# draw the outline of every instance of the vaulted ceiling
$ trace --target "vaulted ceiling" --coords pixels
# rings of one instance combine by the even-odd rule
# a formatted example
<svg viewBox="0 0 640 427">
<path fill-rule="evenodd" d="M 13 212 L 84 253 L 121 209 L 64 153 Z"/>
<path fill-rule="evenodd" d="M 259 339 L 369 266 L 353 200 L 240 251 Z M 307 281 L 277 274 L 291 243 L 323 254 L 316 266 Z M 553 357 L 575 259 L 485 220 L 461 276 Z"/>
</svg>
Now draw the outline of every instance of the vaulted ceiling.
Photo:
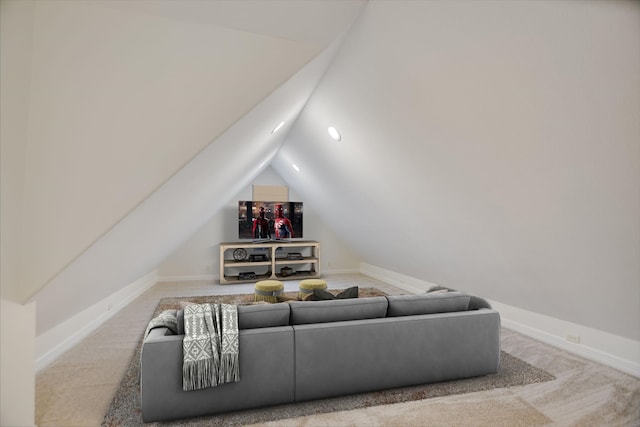
<svg viewBox="0 0 640 427">
<path fill-rule="evenodd" d="M 50 2 L 35 3 L 31 16 L 29 76 L 28 135 L 25 149 L 22 254 L 22 276 L 17 299 L 34 295 L 38 303 L 38 328 L 42 332 L 150 271 L 269 164 L 364 262 L 431 282 L 472 291 L 514 306 L 640 341 L 640 35 L 640 6 L 635 2 L 370 1 L 164 2 Z M 330 141 L 325 130 L 332 124 L 342 133 L 342 142 Z M 64 308 L 47 305 L 53 297 L 67 301 Z M 286 127 L 274 135 L 269 131 L 283 119 Z"/>
</svg>

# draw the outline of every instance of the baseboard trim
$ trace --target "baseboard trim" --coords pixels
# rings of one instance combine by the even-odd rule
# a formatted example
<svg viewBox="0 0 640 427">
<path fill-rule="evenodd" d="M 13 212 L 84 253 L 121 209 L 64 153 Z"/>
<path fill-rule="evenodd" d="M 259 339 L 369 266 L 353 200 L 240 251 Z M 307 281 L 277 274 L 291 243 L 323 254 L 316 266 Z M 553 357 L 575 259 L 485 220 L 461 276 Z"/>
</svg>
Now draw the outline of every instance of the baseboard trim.
<svg viewBox="0 0 640 427">
<path fill-rule="evenodd" d="M 375 266 L 362 262 L 360 265 L 360 273 L 392 285 L 412 293 L 422 293 L 434 286 L 436 286 L 436 284 L 408 276 Z"/>
<path fill-rule="evenodd" d="M 143 293 L 157 283 L 157 271 L 152 271 L 124 288 L 114 293 L 46 332 L 36 337 L 36 352 L 35 368 L 37 373 L 53 362 L 62 354 L 78 343 L 105 322 Z"/>
<path fill-rule="evenodd" d="M 601 331 L 581 325 L 532 312 L 491 300 L 489 300 L 493 308 L 500 312 L 503 326 L 545 343 L 585 358 L 608 366 L 634 376 L 640 378 L 640 342 Z M 569 335 L 580 338 L 579 344 L 567 340 Z"/>
<path fill-rule="evenodd" d="M 326 276 L 332 275 L 351 274 L 355 274 L 360 273 L 360 269 L 336 269 L 326 270 L 326 269 L 322 271 L 322 275 L 328 275 Z"/>
<path fill-rule="evenodd" d="M 545 343 L 640 378 L 640 342 L 625 338 L 584 326 L 543 315 L 504 304 L 497 301 L 490 300 L 491 306 L 500 313 L 503 326 Z M 365 263 L 361 263 L 360 273 L 385 282 L 412 293 L 420 293 L 424 292 L 436 284 L 411 277 Z M 580 343 L 574 343 L 567 340 L 568 335 L 580 338 Z"/>
<path fill-rule="evenodd" d="M 157 282 L 181 282 L 196 281 L 219 282 L 219 275 L 184 275 L 182 276 L 164 276 L 158 277 Z"/>
<path fill-rule="evenodd" d="M 162 276 L 158 277 L 157 282 L 180 282 L 199 281 L 203 281 L 219 283 L 219 275 L 184 275 L 180 276 Z M 353 274 L 361 272 L 357 269 L 336 269 L 334 270 L 326 270 L 322 273 L 326 275 L 339 274 Z M 291 276 L 291 280 L 297 280 L 295 276 Z"/>
</svg>

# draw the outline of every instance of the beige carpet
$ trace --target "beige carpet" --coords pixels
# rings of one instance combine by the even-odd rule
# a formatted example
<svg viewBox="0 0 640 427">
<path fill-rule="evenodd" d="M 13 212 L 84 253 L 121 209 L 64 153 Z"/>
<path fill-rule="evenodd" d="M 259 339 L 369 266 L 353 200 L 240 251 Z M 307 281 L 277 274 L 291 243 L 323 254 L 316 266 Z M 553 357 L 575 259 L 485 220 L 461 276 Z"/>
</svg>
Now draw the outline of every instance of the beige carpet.
<svg viewBox="0 0 640 427">
<path fill-rule="evenodd" d="M 503 327 L 501 341 L 503 350 L 554 375 L 555 380 L 537 384 L 408 402 L 277 421 L 268 425 L 322 426 L 331 425 L 373 426 L 377 425 L 490 426 L 546 425 L 563 426 L 640 426 L 640 379 L 631 376 L 544 344 Z M 222 286 L 204 282 L 171 283 L 159 283 L 120 312 L 92 334 L 38 374 L 36 380 L 36 424 L 42 426 L 99 426 L 127 368 L 141 334 L 161 298 L 176 296 L 250 293 L 252 285 L 230 285 Z M 386 284 L 362 275 L 355 275 L 326 276 L 330 288 L 344 288 L 352 285 L 376 287 L 390 294 L 405 293 Z M 286 282 L 286 291 L 297 290 L 297 281 Z"/>
<path fill-rule="evenodd" d="M 505 352 L 501 352 L 500 370 L 496 374 L 464 379 L 345 396 L 227 413 L 162 423 L 163 426 L 182 427 L 237 426 L 301 417 L 307 418 L 311 415 L 350 410 L 426 399 L 457 394 L 464 394 L 497 388 L 505 388 L 553 380 L 553 376 Z M 130 363 L 102 423 L 103 427 L 122 426 L 143 426 L 139 403 L 141 399 L 139 383 L 140 369 L 139 361 L 142 342 L 142 336 Z M 234 294 L 228 295 L 173 297 L 161 299 L 153 315 L 157 316 L 164 310 L 180 308 L 185 302 L 198 303 L 220 303 L 245 304 L 254 302 L 253 294 Z M 359 298 L 384 295 L 385 293 L 373 287 L 359 287 Z M 288 292 L 283 295 L 290 298 L 297 296 L 297 292 Z M 340 290 L 333 290 L 334 295 Z"/>
<path fill-rule="evenodd" d="M 329 426 L 425 426 L 510 426 L 514 427 L 523 426 L 543 426 L 551 424 L 551 420 L 529 404 L 524 399 L 514 396 L 505 396 L 499 391 L 496 396 L 486 393 L 472 393 L 457 397 L 435 398 L 423 401 L 406 402 L 392 405 L 384 405 L 349 411 L 344 411 L 251 425 L 258 426 L 324 427 Z"/>
<path fill-rule="evenodd" d="M 462 395 L 472 396 L 474 392 L 502 388 L 507 388 L 553 380 L 553 376 L 502 351 L 500 371 L 496 374 L 457 380 L 350 395 L 246 410 L 158 423 L 148 423 L 149 426 L 184 427 L 200 427 L 256 425 L 292 419 L 301 420 L 304 424 L 315 416 L 330 413 L 358 413 L 355 409 L 376 407 L 385 412 L 390 408 L 395 408 L 394 403 L 405 403 L 413 401 L 425 401 L 443 396 Z M 143 426 L 140 412 L 139 371 L 139 365 L 134 362 L 140 359 L 137 353 L 102 423 L 103 427 L 124 426 Z M 465 416 L 459 412 L 458 418 L 465 421 L 467 426 L 477 413 L 486 419 L 493 405 L 481 411 L 476 407 L 469 408 L 469 413 Z M 505 413 L 502 403 L 495 407 L 501 413 Z M 400 405 L 399 409 L 406 416 L 407 408 Z M 508 407 L 513 413 L 514 405 L 509 401 Z M 516 402 L 518 410 L 524 402 Z M 543 415 L 534 419 L 546 419 Z M 534 408 L 529 408 L 529 412 L 535 412 Z"/>
</svg>

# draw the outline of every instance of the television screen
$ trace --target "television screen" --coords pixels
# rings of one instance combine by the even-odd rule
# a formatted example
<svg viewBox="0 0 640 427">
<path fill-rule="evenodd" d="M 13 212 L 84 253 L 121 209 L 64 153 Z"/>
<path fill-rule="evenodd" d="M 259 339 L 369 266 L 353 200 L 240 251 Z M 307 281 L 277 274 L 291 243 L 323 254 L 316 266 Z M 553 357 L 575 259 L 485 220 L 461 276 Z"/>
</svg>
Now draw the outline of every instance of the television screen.
<svg viewBox="0 0 640 427">
<path fill-rule="evenodd" d="M 239 239 L 267 240 L 274 240 L 299 238 L 303 238 L 303 202 L 246 201 L 239 201 L 238 206 L 238 215 Z"/>
</svg>

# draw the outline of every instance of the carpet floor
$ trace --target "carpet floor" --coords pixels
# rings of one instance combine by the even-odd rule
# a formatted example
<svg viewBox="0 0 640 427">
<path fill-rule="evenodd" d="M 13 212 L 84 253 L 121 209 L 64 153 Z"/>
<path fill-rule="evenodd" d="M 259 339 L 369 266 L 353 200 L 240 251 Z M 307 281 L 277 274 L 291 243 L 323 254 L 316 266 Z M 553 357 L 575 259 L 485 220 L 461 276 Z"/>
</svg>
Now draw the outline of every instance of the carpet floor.
<svg viewBox="0 0 640 427">
<path fill-rule="evenodd" d="M 246 425 L 334 412 L 427 399 L 436 397 L 475 392 L 507 387 L 511 387 L 553 380 L 554 376 L 523 361 L 505 352 L 501 352 L 501 364 L 499 372 L 493 375 L 432 384 L 400 388 L 375 392 L 255 409 L 156 424 L 170 426 L 223 426 Z M 136 349 L 122 381 L 108 409 L 102 424 L 104 426 L 143 426 L 140 407 L 139 366 L 142 339 Z M 180 308 L 180 302 L 245 304 L 253 300 L 253 293 L 221 296 L 200 296 L 163 298 L 154 312 L 154 316 L 165 310 Z M 364 288 L 359 290 L 359 298 L 386 294 L 374 288 Z M 534 419 L 546 419 L 537 415 L 528 417 Z M 290 297 L 295 296 L 295 292 L 291 292 L 286 295 Z M 520 401 L 515 410 L 520 410 Z M 524 408 L 530 412 L 533 408 Z M 509 407 L 510 412 L 515 409 Z"/>
<path fill-rule="evenodd" d="M 541 342 L 502 326 L 500 347 L 509 354 L 553 375 L 556 379 L 549 381 L 377 406 L 300 416 L 258 423 L 262 425 L 307 427 L 318 426 L 504 426 L 640 426 L 640 379 Z M 129 366 L 144 329 L 162 298 L 170 297 L 251 293 L 254 285 L 221 285 L 208 281 L 159 282 L 38 373 L 36 377 L 36 426 L 90 427 L 101 424 Z M 324 276 L 332 290 L 351 286 L 375 287 L 389 294 L 402 294 L 408 292 L 378 280 L 357 273 L 353 274 L 333 274 Z M 294 292 L 299 284 L 295 281 L 285 281 L 285 290 Z"/>
</svg>

